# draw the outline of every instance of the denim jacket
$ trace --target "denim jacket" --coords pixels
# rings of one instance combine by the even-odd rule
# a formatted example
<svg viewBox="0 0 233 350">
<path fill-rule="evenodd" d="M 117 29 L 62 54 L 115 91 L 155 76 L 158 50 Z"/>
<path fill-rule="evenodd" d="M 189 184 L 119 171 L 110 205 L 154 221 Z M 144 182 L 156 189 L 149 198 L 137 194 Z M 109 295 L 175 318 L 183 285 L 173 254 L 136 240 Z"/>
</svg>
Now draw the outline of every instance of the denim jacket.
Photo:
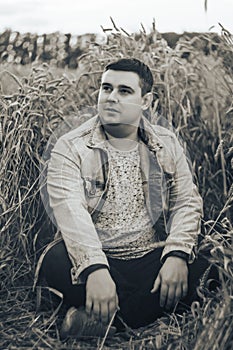
<svg viewBox="0 0 233 350">
<path fill-rule="evenodd" d="M 52 152 L 48 167 L 47 188 L 51 207 L 59 230 L 65 242 L 73 267 L 71 273 L 73 283 L 78 283 L 80 274 L 88 267 L 94 264 L 103 264 L 108 266 L 108 262 L 95 228 L 95 223 L 98 213 L 102 211 L 108 189 L 109 171 L 108 155 L 105 148 L 106 137 L 98 116 L 95 116 L 77 128 L 59 138 Z M 163 253 L 161 259 L 172 250 L 179 250 L 189 254 L 189 262 L 193 261 L 195 248 L 200 227 L 200 221 L 202 214 L 202 200 L 193 182 L 192 175 L 187 162 L 185 154 L 174 133 L 160 126 L 153 125 L 143 116 L 139 128 L 139 144 L 140 164 L 145 202 L 154 228 L 157 241 L 164 244 Z"/>
</svg>

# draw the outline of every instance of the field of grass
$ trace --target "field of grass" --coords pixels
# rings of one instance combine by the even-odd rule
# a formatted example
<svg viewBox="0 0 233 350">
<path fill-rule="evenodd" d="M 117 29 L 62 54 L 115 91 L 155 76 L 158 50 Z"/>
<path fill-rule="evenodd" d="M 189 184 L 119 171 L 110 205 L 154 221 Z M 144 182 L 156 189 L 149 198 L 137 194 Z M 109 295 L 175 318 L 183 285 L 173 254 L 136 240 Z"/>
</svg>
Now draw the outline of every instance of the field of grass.
<svg viewBox="0 0 233 350">
<path fill-rule="evenodd" d="M 151 67 L 155 79 L 154 104 L 151 113 L 152 122 L 167 122 L 175 128 L 190 156 L 196 181 L 204 201 L 204 216 L 202 224 L 203 239 L 199 249 L 200 255 L 210 251 L 210 262 L 217 266 L 222 286 L 216 293 L 208 293 L 204 283 L 198 291 L 203 303 L 195 302 L 188 313 L 181 315 L 174 313 L 165 316 L 149 327 L 129 333 L 129 338 L 115 337 L 105 343 L 105 348 L 120 349 L 163 349 L 228 350 L 233 349 L 233 254 L 232 249 L 233 183 L 233 50 L 232 37 L 226 33 L 215 42 L 212 37 L 206 34 L 202 37 L 190 39 L 181 38 L 172 50 L 154 28 L 148 35 L 142 27 L 140 35 L 129 35 L 115 26 L 114 30 L 108 31 L 107 44 L 90 46 L 87 53 L 80 58 L 77 70 L 62 69 L 40 62 L 24 66 L 5 64 L 0 66 L 0 231 L 0 278 L 1 282 L 0 303 L 0 349 L 88 349 L 100 347 L 100 340 L 60 342 L 58 332 L 61 318 L 52 307 L 51 297 L 46 290 L 42 290 L 43 306 L 37 310 L 39 301 L 32 289 L 36 261 L 39 251 L 52 238 L 53 229 L 46 215 L 40 196 L 40 172 L 47 159 L 46 149 L 49 138 L 52 144 L 58 136 L 91 117 L 95 110 L 101 74 L 106 63 L 121 57 L 133 57 L 141 59 Z M 208 52 L 203 52 L 203 45 L 208 46 Z M 52 303 L 59 305 L 59 298 Z"/>
</svg>

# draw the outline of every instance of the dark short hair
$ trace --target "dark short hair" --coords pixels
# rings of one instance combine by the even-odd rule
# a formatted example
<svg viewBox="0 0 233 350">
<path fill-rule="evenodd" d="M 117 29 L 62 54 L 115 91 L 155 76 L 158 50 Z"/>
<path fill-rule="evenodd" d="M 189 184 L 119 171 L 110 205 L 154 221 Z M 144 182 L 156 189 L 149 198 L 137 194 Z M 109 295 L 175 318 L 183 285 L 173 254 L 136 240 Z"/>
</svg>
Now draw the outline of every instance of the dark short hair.
<svg viewBox="0 0 233 350">
<path fill-rule="evenodd" d="M 150 69 L 146 64 L 139 60 L 134 58 L 123 58 L 109 64 L 105 67 L 105 71 L 109 70 L 134 72 L 139 76 L 141 89 L 142 91 L 142 96 L 144 96 L 147 92 L 151 92 L 153 85 L 153 77 Z"/>
</svg>

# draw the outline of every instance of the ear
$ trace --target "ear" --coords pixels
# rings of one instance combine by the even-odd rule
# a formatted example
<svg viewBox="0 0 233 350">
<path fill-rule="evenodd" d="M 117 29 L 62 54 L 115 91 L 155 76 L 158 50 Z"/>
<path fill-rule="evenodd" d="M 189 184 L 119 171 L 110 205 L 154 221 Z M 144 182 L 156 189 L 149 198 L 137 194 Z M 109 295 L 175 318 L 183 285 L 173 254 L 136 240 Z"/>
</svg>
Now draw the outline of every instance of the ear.
<svg viewBox="0 0 233 350">
<path fill-rule="evenodd" d="M 147 110 L 150 106 L 152 102 L 153 98 L 153 96 L 152 92 L 149 92 L 145 94 L 142 98 L 142 110 Z"/>
</svg>

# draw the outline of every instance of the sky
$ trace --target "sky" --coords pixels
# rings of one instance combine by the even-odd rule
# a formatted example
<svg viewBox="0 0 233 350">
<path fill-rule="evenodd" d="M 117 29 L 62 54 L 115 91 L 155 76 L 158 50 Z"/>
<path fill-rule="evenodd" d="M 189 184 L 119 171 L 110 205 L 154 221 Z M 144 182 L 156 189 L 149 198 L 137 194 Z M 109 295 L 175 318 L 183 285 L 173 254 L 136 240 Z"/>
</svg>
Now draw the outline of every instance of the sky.
<svg viewBox="0 0 233 350">
<path fill-rule="evenodd" d="M 53 0 L 0 0 L 0 33 L 6 29 L 10 29 L 22 32 L 30 32 L 39 34 L 56 32 L 69 33 L 76 35 L 88 33 L 102 33 L 101 25 L 105 28 L 112 28 L 112 24 L 110 20 L 110 15 L 117 25 L 130 33 L 139 31 L 142 23 L 146 31 L 150 31 L 154 17 L 158 32 L 174 32 L 181 33 L 185 31 L 205 32 L 210 31 L 220 32 L 219 22 L 227 29 L 233 33 L 233 0 L 207 0 L 208 7 L 206 13 L 204 9 L 204 0 L 137 0 L 133 1 L 129 0 Z"/>
</svg>

